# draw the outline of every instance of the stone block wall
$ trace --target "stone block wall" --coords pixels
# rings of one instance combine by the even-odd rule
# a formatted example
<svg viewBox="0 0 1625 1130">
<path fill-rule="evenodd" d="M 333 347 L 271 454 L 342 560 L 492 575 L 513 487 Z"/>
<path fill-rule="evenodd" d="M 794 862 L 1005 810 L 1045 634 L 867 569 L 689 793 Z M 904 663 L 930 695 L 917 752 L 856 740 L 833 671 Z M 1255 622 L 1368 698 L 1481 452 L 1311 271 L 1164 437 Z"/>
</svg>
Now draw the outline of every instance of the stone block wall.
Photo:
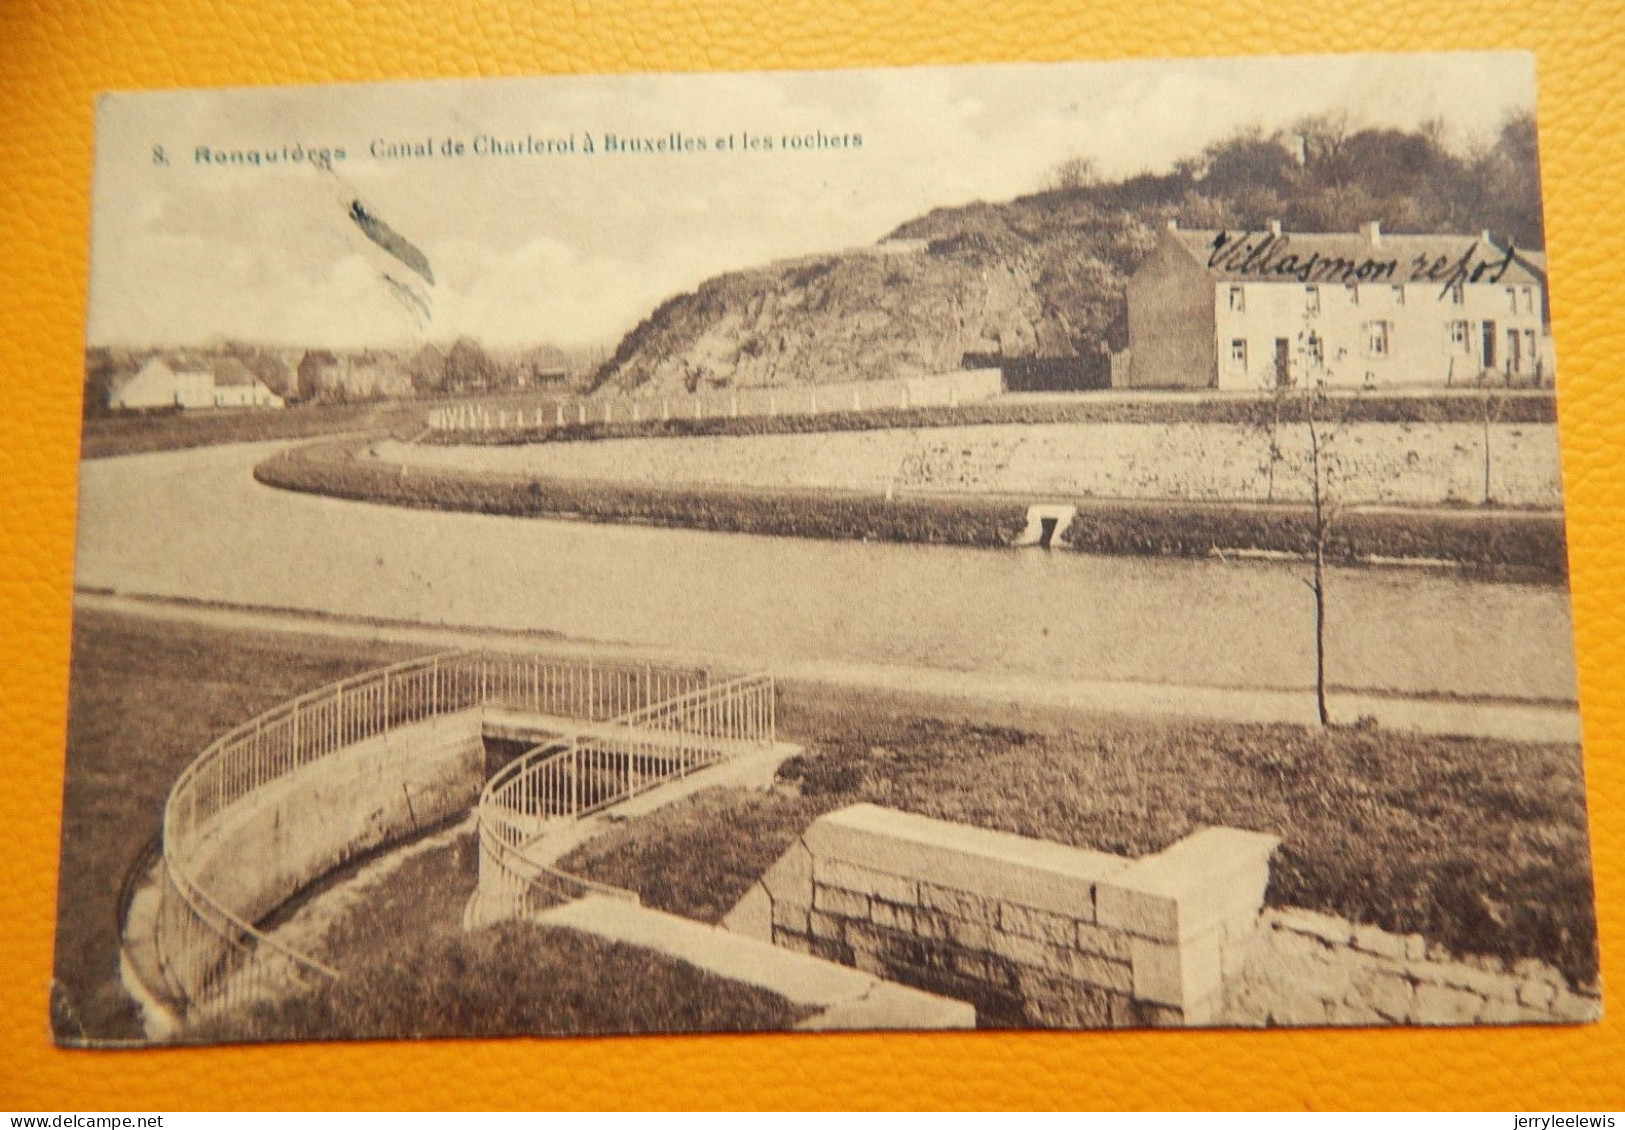
<svg viewBox="0 0 1625 1130">
<path fill-rule="evenodd" d="M 399 841 L 469 809 L 479 793 L 484 757 L 479 710 L 471 710 L 418 722 L 357 743 L 296 770 L 242 798 L 201 829 L 190 846 L 186 864 L 193 880 L 244 919 L 255 921 L 334 868 L 366 852 Z"/>
<path fill-rule="evenodd" d="M 534 444 L 475 447 L 420 445 L 381 441 L 371 449 L 384 463 L 539 476 L 569 481 L 641 482 L 742 487 L 775 486 L 881 492 L 889 488 L 975 494 L 996 493 L 1043 499 L 1155 499 L 1307 502 L 1312 491 L 1308 429 L 1283 426 L 1273 443 L 1267 429 L 1231 424 L 1059 423 L 902 428 L 792 435 L 612 439 L 590 444 Z M 1475 423 L 1357 423 L 1339 428 L 1335 451 L 1342 503 L 1431 506 L 1451 502 L 1474 507 L 1485 503 L 1483 425 Z M 1554 508 L 1562 501 L 1554 424 L 1497 424 L 1490 426 L 1490 497 L 1502 506 Z"/>
<path fill-rule="evenodd" d="M 1601 1014 L 1600 992 L 1595 985 L 1577 989 L 1555 968 L 1528 958 L 1509 965 L 1496 958 L 1454 956 L 1417 934 L 1399 935 L 1332 916 L 1296 909 L 1272 909 L 1264 914 L 1237 976 L 1229 980 L 1221 1018 L 1226 1023 L 1241 1025 L 1428 1025 L 1569 1023 L 1595 1021 Z"/>
<path fill-rule="evenodd" d="M 1227 829 L 1204 829 L 1156 855 L 1134 860 L 857 804 L 817 820 L 724 920 L 728 929 L 976 1004 L 980 1023 L 1059 1027 L 1116 1027 L 1212 1023 L 1220 1015 L 1225 977 L 1240 968 L 1259 915 L 1275 838 Z"/>
</svg>

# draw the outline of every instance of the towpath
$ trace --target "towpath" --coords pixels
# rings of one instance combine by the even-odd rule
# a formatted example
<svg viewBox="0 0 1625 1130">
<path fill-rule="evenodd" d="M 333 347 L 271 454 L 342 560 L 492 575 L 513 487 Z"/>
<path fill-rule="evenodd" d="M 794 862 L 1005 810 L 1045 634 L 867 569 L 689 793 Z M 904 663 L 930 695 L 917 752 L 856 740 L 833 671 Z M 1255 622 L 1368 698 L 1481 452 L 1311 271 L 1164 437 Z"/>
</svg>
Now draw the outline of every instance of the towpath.
<svg viewBox="0 0 1625 1130">
<path fill-rule="evenodd" d="M 811 659 L 776 663 L 773 673 L 780 679 L 849 692 L 887 692 L 997 705 L 1243 722 L 1315 723 L 1317 710 L 1312 690 L 1235 688 L 1045 677 L 1040 675 L 966 672 L 906 665 Z M 197 623 L 219 628 L 319 634 L 331 637 L 401 643 L 431 649 L 468 648 L 539 651 L 575 658 L 621 659 L 729 668 L 738 661 L 704 650 L 610 644 L 525 632 L 381 622 L 355 618 L 82 592 L 75 596 L 75 607 L 116 612 L 162 621 Z M 1502 738 L 1519 741 L 1579 743 L 1581 730 L 1575 704 L 1342 692 L 1334 691 L 1329 700 L 1334 721 L 1348 724 L 1368 716 L 1384 727 L 1432 734 Z"/>
</svg>

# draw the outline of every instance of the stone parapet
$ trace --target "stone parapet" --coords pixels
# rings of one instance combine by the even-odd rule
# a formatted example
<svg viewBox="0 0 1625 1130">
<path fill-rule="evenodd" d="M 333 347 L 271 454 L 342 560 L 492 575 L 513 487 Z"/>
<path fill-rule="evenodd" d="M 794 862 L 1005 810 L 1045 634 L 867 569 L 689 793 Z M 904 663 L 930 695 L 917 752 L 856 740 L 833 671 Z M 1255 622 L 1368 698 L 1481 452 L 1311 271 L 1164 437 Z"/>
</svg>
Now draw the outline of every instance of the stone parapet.
<svg viewBox="0 0 1625 1130">
<path fill-rule="evenodd" d="M 1225 976 L 1237 969 L 1259 915 L 1275 837 L 1227 829 L 1204 829 L 1160 853 L 1138 860 L 857 804 L 817 820 L 731 912 L 723 924 L 731 930 L 975 1003 L 983 1023 L 1077 1027 L 1204 1024 L 1217 1019 Z"/>
</svg>

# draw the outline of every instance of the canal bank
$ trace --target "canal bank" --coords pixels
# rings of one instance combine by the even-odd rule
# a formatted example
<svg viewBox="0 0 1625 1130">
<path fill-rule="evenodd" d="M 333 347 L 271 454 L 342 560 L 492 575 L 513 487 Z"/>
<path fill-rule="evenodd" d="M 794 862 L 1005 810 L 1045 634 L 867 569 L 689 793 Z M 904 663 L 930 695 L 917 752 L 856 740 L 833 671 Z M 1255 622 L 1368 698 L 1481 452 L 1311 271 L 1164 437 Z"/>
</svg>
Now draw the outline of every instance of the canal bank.
<svg viewBox="0 0 1625 1130">
<path fill-rule="evenodd" d="M 1035 504 L 1071 506 L 1074 517 L 1056 533 L 1055 544 L 1094 554 L 1191 557 L 1232 554 L 1307 555 L 1314 546 L 1318 528 L 1313 507 L 1301 499 L 1104 498 L 1081 495 L 1051 483 L 1020 492 L 990 488 L 945 490 L 915 486 L 812 485 L 766 477 L 771 486 L 748 485 L 748 475 L 735 482 L 669 481 L 658 478 L 595 478 L 592 469 L 560 478 L 492 468 L 514 466 L 507 449 L 461 452 L 381 441 L 338 440 L 291 448 L 255 467 L 259 482 L 293 491 L 414 508 L 530 518 L 561 518 L 788 537 L 1000 548 L 1016 544 Z M 1442 562 L 1502 576 L 1561 582 L 1567 569 L 1563 516 L 1559 509 L 1397 505 L 1375 501 L 1356 506 L 1339 502 L 1324 529 L 1326 557 L 1335 562 Z"/>
<path fill-rule="evenodd" d="M 78 586 L 85 590 L 500 633 L 544 633 L 657 655 L 695 653 L 779 671 L 862 670 L 871 681 L 914 669 L 984 687 L 1052 684 L 1056 696 L 1101 686 L 1097 698 L 1128 697 L 1125 687 L 1155 687 L 1151 709 L 1176 710 L 1200 688 L 1219 699 L 1250 691 L 1309 701 L 1314 683 L 1313 600 L 1300 562 L 1129 557 L 801 539 L 406 509 L 289 492 L 257 484 L 251 471 L 284 445 L 248 445 L 91 461 L 82 466 Z M 1334 689 L 1367 700 L 1401 698 L 1572 709 L 1576 691 L 1568 592 L 1558 585 L 1495 583 L 1443 571 L 1334 567 L 1328 574 L 1328 677 Z"/>
<path fill-rule="evenodd" d="M 1318 724 L 1313 690 L 1244 689 L 959 672 L 921 666 L 794 659 L 777 666 L 776 677 L 816 693 L 868 695 L 916 704 L 923 700 L 945 702 L 1016 718 L 1082 712 L 1256 723 Z M 730 655 L 680 648 L 652 648 L 450 626 L 422 626 L 276 610 L 84 591 L 75 594 L 74 608 L 135 616 L 155 622 L 194 623 L 216 628 L 293 633 L 437 649 L 538 650 L 568 658 L 730 668 L 736 664 Z M 1578 709 L 1574 703 L 1467 699 L 1373 693 L 1335 687 L 1328 697 L 1335 725 L 1367 724 L 1420 734 L 1578 745 L 1581 736 Z"/>
</svg>

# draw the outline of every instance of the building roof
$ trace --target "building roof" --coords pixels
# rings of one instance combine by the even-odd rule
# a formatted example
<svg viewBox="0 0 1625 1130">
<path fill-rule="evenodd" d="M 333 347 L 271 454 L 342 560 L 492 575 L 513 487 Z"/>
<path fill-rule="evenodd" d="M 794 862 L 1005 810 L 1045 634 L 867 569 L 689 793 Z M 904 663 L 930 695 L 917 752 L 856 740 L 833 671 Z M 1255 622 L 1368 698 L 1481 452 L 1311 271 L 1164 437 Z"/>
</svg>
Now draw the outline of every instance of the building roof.
<svg viewBox="0 0 1625 1130">
<path fill-rule="evenodd" d="M 212 367 L 216 387 L 253 386 L 258 379 L 254 373 L 246 367 L 242 361 L 234 357 L 226 357 L 215 362 Z"/>
<path fill-rule="evenodd" d="M 142 364 L 136 372 L 122 375 L 113 381 L 112 388 L 118 389 L 137 380 L 173 379 L 174 371 L 162 357 L 152 357 Z"/>
<path fill-rule="evenodd" d="M 116 397 L 140 381 L 144 385 L 160 385 L 167 384 L 172 387 L 184 376 L 197 376 L 196 372 L 183 367 L 173 366 L 162 356 L 150 357 L 135 373 L 128 373 L 114 378 L 109 387 L 110 396 Z"/>
<path fill-rule="evenodd" d="M 1283 231 L 1276 227 L 1262 231 L 1171 228 L 1169 234 L 1214 281 L 1235 281 L 1342 284 L 1349 283 L 1433 283 L 1442 287 L 1456 283 L 1498 283 L 1507 285 L 1543 282 L 1526 261 L 1526 253 L 1503 246 L 1484 233 L 1479 235 L 1424 235 L 1379 233 L 1372 224 L 1370 232 L 1311 233 Z"/>
<path fill-rule="evenodd" d="M 1548 270 L 1547 257 L 1545 251 L 1527 251 L 1520 248 L 1516 253 L 1518 259 L 1543 279 L 1547 276 Z"/>
</svg>

